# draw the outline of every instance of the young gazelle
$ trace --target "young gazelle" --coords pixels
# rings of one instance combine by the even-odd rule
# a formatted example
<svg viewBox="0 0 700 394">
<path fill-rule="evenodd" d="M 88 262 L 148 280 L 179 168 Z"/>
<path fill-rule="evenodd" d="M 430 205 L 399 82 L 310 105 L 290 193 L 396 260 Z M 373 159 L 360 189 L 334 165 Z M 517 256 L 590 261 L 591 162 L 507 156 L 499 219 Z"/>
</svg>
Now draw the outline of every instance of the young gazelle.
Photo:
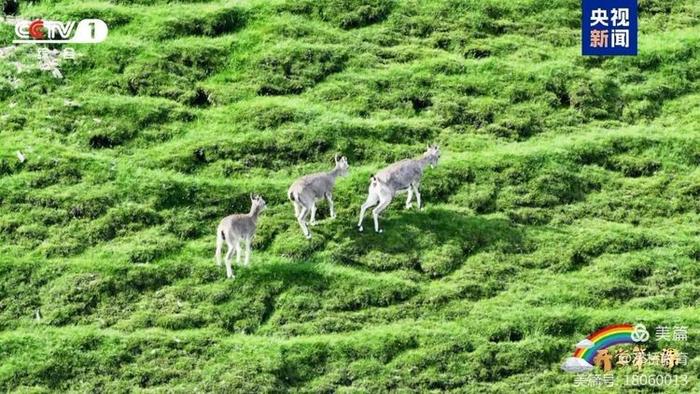
<svg viewBox="0 0 700 394">
<path fill-rule="evenodd" d="M 364 230 L 362 224 L 366 210 L 370 207 L 377 205 L 373 212 L 374 226 L 376 232 L 383 232 L 379 227 L 378 216 L 388 206 L 395 195 L 399 192 L 407 191 L 408 195 L 406 203 L 406 210 L 412 207 L 411 203 L 412 195 L 415 194 L 417 202 L 418 209 L 421 209 L 421 198 L 419 190 L 420 183 L 424 168 L 428 165 L 434 167 L 437 163 L 440 156 L 440 152 L 437 145 L 428 146 L 422 158 L 418 159 L 408 159 L 400 161 L 389 166 L 380 171 L 371 177 L 371 182 L 369 188 L 369 194 L 366 202 L 362 205 L 358 225 L 359 232 Z"/>
<path fill-rule="evenodd" d="M 259 196 L 253 196 L 251 193 L 251 208 L 249 214 L 236 214 L 228 216 L 222 219 L 217 229 L 217 244 L 215 258 L 218 265 L 222 266 L 221 255 L 223 243 L 226 242 L 228 246 L 227 253 L 225 257 L 225 261 L 228 278 L 234 278 L 234 274 L 231 265 L 232 256 L 235 248 L 236 254 L 237 264 L 240 264 L 241 252 L 241 241 L 245 241 L 245 257 L 244 264 L 248 267 L 251 249 L 251 243 L 256 231 L 258 217 L 264 209 L 266 205 L 265 201 Z"/>
<path fill-rule="evenodd" d="M 332 198 L 332 194 L 335 183 L 337 177 L 347 175 L 349 166 L 345 155 L 339 159 L 337 153 L 334 158 L 335 162 L 335 168 L 328 172 L 317 173 L 305 176 L 300 178 L 292 184 L 288 191 L 288 197 L 294 203 L 295 216 L 305 236 L 310 239 L 311 235 L 306 222 L 306 216 L 310 213 L 311 217 L 310 224 L 315 226 L 316 201 L 325 198 L 329 204 L 331 219 L 336 217 Z"/>
</svg>

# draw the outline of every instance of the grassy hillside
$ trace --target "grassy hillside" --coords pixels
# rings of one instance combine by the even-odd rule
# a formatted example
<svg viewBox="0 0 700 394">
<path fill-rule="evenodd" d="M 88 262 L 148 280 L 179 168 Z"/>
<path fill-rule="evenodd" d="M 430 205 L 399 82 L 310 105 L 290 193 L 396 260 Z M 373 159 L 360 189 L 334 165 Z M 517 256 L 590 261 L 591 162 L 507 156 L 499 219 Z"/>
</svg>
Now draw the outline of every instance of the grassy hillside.
<svg viewBox="0 0 700 394">
<path fill-rule="evenodd" d="M 689 375 L 688 385 L 666 387 L 667 392 L 700 391 L 700 2 L 691 0 L 640 0 L 639 56 L 606 58 L 580 56 L 580 3 L 573 0 L 310 0 L 174 2 L 164 0 L 44 1 L 22 6 L 22 16 L 69 20 L 100 17 L 110 25 L 110 36 L 103 44 L 77 46 L 79 59 L 62 63 L 63 80 L 31 67 L 18 75 L 12 61 L 34 64 L 35 49 L 25 46 L 0 61 L 0 389 L 7 391 L 294 392 L 355 392 L 424 391 L 569 393 L 575 389 L 573 376 L 558 369 L 580 339 L 604 325 L 626 322 L 689 327 L 689 341 L 680 345 L 689 362 L 672 373 Z M 441 144 L 442 162 L 426 172 L 421 191 L 426 209 L 405 211 L 399 196 L 382 218 L 386 233 L 357 232 L 355 225 L 371 174 L 391 161 L 418 155 L 432 142 Z M 338 219 L 329 221 L 327 204 L 321 203 L 312 241 L 303 238 L 285 191 L 299 175 L 330 168 L 336 151 L 348 155 L 351 175 L 338 181 L 335 196 Z M 268 202 L 254 245 L 251 268 L 239 268 L 233 282 L 214 264 L 215 228 L 222 216 L 248 210 L 250 192 L 260 193 Z M 0 28 L 0 47 L 14 38 L 11 25 Z M 612 391 L 626 392 L 623 372 L 615 372 L 619 383 Z M 649 352 L 662 346 L 652 341 Z"/>
</svg>

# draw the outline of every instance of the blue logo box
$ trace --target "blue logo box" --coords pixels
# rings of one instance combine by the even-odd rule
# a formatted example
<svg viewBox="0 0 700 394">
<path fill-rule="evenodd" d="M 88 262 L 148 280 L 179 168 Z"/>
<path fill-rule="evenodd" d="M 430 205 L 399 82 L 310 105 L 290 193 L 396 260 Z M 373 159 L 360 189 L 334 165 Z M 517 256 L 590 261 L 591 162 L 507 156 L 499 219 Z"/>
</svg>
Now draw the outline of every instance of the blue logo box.
<svg viewBox="0 0 700 394">
<path fill-rule="evenodd" d="M 582 55 L 586 56 L 595 55 L 607 56 L 622 55 L 637 55 L 637 37 L 638 33 L 637 6 L 636 0 L 582 0 Z"/>
</svg>

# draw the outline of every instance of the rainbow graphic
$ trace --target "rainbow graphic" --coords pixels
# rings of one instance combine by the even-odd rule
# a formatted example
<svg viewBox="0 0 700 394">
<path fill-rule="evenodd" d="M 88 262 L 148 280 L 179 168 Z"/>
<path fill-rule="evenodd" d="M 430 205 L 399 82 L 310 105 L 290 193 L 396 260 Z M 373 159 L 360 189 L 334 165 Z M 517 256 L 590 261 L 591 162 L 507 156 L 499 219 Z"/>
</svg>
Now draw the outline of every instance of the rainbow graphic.
<svg viewBox="0 0 700 394">
<path fill-rule="evenodd" d="M 632 338 L 632 334 L 636 328 L 631 324 L 615 324 L 600 329 L 585 337 L 592 343 L 587 347 L 580 347 L 575 350 L 573 357 L 582 358 L 591 365 L 598 351 L 618 344 L 637 343 Z"/>
<path fill-rule="evenodd" d="M 572 357 L 567 358 L 562 365 L 562 369 L 567 372 L 587 372 L 594 368 L 593 361 L 599 351 L 615 345 L 644 342 L 648 340 L 649 334 L 643 324 L 634 325 L 627 323 L 622 324 L 609 325 L 594 332 L 578 343 Z"/>
</svg>

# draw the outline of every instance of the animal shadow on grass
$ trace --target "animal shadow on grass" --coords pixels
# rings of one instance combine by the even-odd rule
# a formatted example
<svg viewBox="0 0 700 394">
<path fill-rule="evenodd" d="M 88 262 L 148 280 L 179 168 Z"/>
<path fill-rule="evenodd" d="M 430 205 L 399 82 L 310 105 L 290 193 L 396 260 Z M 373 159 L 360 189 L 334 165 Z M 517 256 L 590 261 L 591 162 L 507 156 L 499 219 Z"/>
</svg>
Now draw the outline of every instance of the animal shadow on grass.
<svg viewBox="0 0 700 394">
<path fill-rule="evenodd" d="M 470 215 L 442 208 L 430 208 L 423 211 L 390 212 L 382 221 L 385 231 L 380 234 L 372 232 L 358 233 L 355 228 L 345 230 L 341 236 L 345 240 L 332 255 L 344 264 L 367 267 L 362 261 L 370 253 L 377 253 L 389 259 L 393 256 L 400 256 L 396 267 L 389 266 L 389 270 L 397 268 L 411 268 L 420 270 L 418 258 L 425 252 L 443 247 L 451 249 L 455 259 L 462 261 L 469 255 L 484 250 L 496 250 L 506 253 L 520 253 L 525 247 L 522 231 L 507 219 L 491 218 Z"/>
<path fill-rule="evenodd" d="M 292 263 L 267 263 L 263 264 L 253 264 L 248 268 L 238 270 L 236 280 L 226 281 L 224 289 L 215 295 L 213 302 L 219 305 L 219 317 L 223 322 L 225 328 L 232 331 L 242 329 L 249 333 L 254 332 L 266 323 L 274 313 L 278 297 L 288 290 L 296 287 L 303 288 L 312 293 L 321 294 L 332 286 L 332 277 L 322 274 L 314 264 Z"/>
<path fill-rule="evenodd" d="M 234 295 L 243 292 L 253 292 L 260 290 L 276 294 L 284 292 L 286 289 L 297 286 L 313 288 L 320 291 L 327 289 L 331 283 L 330 278 L 319 271 L 315 265 L 311 263 L 288 263 L 268 262 L 261 264 L 253 264 L 249 267 L 238 267 L 236 280 L 226 281 L 226 286 L 229 295 Z M 216 300 L 216 303 L 227 301 L 228 297 Z"/>
</svg>

